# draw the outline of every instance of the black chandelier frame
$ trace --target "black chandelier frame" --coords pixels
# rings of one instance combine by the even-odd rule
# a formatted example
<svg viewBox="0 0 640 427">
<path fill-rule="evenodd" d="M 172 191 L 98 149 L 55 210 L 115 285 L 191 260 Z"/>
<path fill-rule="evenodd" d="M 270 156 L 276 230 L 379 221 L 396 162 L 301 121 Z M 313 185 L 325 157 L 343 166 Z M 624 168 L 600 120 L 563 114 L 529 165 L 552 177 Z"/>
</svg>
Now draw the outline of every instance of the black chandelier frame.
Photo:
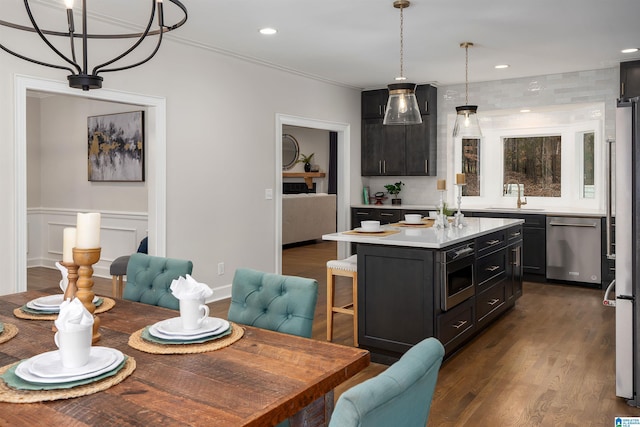
<svg viewBox="0 0 640 427">
<path fill-rule="evenodd" d="M 87 30 L 87 15 L 86 0 L 82 0 L 82 33 L 75 33 L 75 27 L 73 9 L 67 7 L 67 14 L 68 32 L 54 31 L 40 28 L 34 17 L 28 0 L 24 0 L 25 9 L 33 27 L 22 25 L 0 20 L 0 25 L 19 30 L 37 33 L 46 45 L 69 65 L 58 65 L 31 58 L 7 48 L 4 44 L 0 43 L 0 49 L 18 58 L 43 66 L 70 71 L 71 74 L 67 76 L 70 87 L 84 90 L 97 89 L 102 87 L 103 78 L 97 74 L 126 70 L 142 65 L 154 57 L 161 45 L 164 33 L 170 32 L 184 25 L 188 16 L 186 7 L 178 0 L 166 0 L 181 9 L 184 16 L 176 23 L 172 25 L 165 25 L 163 0 L 151 0 L 151 7 L 150 16 L 144 31 L 137 33 L 107 34 L 90 34 Z M 92 72 L 88 74 L 88 39 L 128 39 L 137 38 L 132 46 L 114 58 L 93 67 Z M 145 58 L 132 64 L 110 68 L 105 68 L 122 59 L 133 51 L 149 36 L 158 36 L 156 44 L 151 53 Z M 54 46 L 47 36 L 62 37 L 69 38 L 71 57 L 67 56 Z M 77 61 L 75 49 L 76 39 L 80 39 L 82 43 L 82 67 Z M 157 11 L 158 29 L 151 30 L 156 14 L 156 5 Z"/>
</svg>

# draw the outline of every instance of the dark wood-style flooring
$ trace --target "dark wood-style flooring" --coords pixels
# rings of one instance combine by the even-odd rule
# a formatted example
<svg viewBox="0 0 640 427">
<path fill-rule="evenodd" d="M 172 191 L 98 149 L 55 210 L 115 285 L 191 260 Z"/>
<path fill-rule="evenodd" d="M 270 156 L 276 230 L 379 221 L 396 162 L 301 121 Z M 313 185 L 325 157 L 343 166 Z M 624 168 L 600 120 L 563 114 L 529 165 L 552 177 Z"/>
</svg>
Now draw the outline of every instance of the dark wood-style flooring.
<svg viewBox="0 0 640 427">
<path fill-rule="evenodd" d="M 462 350 L 445 361 L 441 369 L 428 423 L 428 427 L 465 426 L 469 427 L 532 426 L 599 427 L 613 425 L 615 416 L 640 416 L 640 408 L 629 407 L 624 400 L 615 396 L 615 360 L 614 309 L 601 305 L 602 291 L 583 287 L 531 283 L 525 282 L 524 295 L 514 307 Z M 283 273 L 314 278 L 320 283 L 320 290 L 313 331 L 313 339 L 326 340 L 326 261 L 336 257 L 336 245 L 333 241 L 290 248 L 283 250 Z M 31 268 L 28 272 L 28 289 L 55 286 L 60 279 L 58 271 L 44 268 Z M 333 341 L 345 345 L 352 345 L 352 328 L 350 316 L 337 314 Z M 336 398 L 346 389 L 382 372 L 386 366 L 372 363 L 367 369 L 338 388 Z M 95 290 L 98 294 L 111 295 L 111 279 L 95 278 Z M 212 316 L 226 317 L 229 299 L 210 304 Z M 339 298 L 348 299 L 349 279 L 338 277 Z"/>
</svg>

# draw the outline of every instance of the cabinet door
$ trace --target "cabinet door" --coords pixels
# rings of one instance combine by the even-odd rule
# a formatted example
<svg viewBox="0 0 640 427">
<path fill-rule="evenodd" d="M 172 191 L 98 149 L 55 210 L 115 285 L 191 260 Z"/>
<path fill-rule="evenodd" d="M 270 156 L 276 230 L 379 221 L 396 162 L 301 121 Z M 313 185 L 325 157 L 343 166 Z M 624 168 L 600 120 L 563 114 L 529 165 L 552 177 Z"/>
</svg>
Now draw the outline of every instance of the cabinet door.
<svg viewBox="0 0 640 427">
<path fill-rule="evenodd" d="M 366 176 L 380 176 L 384 175 L 397 176 L 404 175 L 405 169 L 405 126 L 391 125 L 382 125 L 382 119 L 369 119 L 362 122 L 361 170 L 361 175 Z"/>
<path fill-rule="evenodd" d="M 374 348 L 393 353 L 404 353 L 417 343 L 428 337 L 434 336 L 433 289 L 433 252 L 428 250 L 359 244 L 358 249 L 358 325 L 359 345 L 368 348 Z"/>
<path fill-rule="evenodd" d="M 510 302 L 522 296 L 523 280 L 522 249 L 522 240 L 507 247 L 507 256 L 508 260 L 507 269 L 507 280 L 508 280 L 506 292 L 508 301 Z"/>
<path fill-rule="evenodd" d="M 432 117 L 428 115 L 422 115 L 422 124 L 414 125 L 409 125 L 405 127 L 406 165 L 406 175 L 423 176 L 435 176 L 437 173 L 436 160 L 436 134 L 435 136 L 436 127 L 432 121 Z"/>
<path fill-rule="evenodd" d="M 382 118 L 384 117 L 388 96 L 388 89 L 379 89 L 381 90 L 364 91 L 361 95 L 361 114 L 363 119 L 371 119 Z"/>
<path fill-rule="evenodd" d="M 435 115 L 437 111 L 437 88 L 430 85 L 419 85 L 416 89 L 416 97 L 421 115 Z"/>
<path fill-rule="evenodd" d="M 629 61 L 620 63 L 620 98 L 625 99 L 640 96 L 640 61 Z"/>
<path fill-rule="evenodd" d="M 524 239 L 523 254 L 523 269 L 525 274 L 530 274 L 542 276 L 543 281 L 546 277 L 546 229 L 530 228 L 524 227 L 523 230 Z"/>
</svg>

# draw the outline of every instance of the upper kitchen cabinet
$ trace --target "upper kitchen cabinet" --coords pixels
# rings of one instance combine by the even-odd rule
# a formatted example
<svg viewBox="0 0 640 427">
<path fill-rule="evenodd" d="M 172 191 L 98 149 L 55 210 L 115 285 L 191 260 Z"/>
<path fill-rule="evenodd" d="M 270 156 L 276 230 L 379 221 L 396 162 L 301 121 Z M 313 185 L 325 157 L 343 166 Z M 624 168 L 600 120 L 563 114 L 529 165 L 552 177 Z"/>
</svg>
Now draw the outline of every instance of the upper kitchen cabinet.
<svg viewBox="0 0 640 427">
<path fill-rule="evenodd" d="M 381 90 L 362 91 L 361 102 L 361 111 L 362 119 L 383 119 L 384 117 L 388 96 L 388 89 L 379 89 Z"/>
<path fill-rule="evenodd" d="M 437 123 L 437 89 L 430 85 L 419 85 L 416 90 L 416 95 L 422 116 L 423 123 L 418 125 L 383 125 L 384 110 L 388 94 L 387 90 L 376 90 L 362 92 L 362 135 L 361 158 L 361 175 L 366 176 L 434 176 L 438 173 L 436 169 L 437 151 L 436 131 Z"/>
<path fill-rule="evenodd" d="M 620 99 L 627 99 L 640 96 L 640 60 L 620 63 Z"/>
</svg>

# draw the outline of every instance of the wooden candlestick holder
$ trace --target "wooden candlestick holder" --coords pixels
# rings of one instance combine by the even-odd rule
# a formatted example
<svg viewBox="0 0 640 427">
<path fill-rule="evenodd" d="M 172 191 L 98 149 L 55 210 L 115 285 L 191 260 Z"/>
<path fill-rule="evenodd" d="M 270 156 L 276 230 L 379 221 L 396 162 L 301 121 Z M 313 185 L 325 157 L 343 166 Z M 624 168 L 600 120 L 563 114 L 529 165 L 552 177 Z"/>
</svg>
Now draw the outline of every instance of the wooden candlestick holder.
<svg viewBox="0 0 640 427">
<path fill-rule="evenodd" d="M 59 263 L 66 268 L 68 273 L 67 274 L 68 284 L 64 294 L 63 300 L 71 299 L 71 300 L 75 297 L 77 290 L 78 269 L 78 265 L 72 262 L 65 262 L 63 261 Z"/>
<path fill-rule="evenodd" d="M 99 261 L 101 252 L 101 248 L 83 249 L 73 248 L 73 253 L 74 263 L 79 266 L 78 273 L 76 297 L 79 298 L 85 307 L 94 317 L 92 342 L 95 343 L 99 340 L 101 336 L 99 332 L 100 320 L 94 313 L 96 308 L 93 301 L 95 295 L 92 288 L 94 283 L 93 278 L 93 270 L 92 265 Z"/>
</svg>

